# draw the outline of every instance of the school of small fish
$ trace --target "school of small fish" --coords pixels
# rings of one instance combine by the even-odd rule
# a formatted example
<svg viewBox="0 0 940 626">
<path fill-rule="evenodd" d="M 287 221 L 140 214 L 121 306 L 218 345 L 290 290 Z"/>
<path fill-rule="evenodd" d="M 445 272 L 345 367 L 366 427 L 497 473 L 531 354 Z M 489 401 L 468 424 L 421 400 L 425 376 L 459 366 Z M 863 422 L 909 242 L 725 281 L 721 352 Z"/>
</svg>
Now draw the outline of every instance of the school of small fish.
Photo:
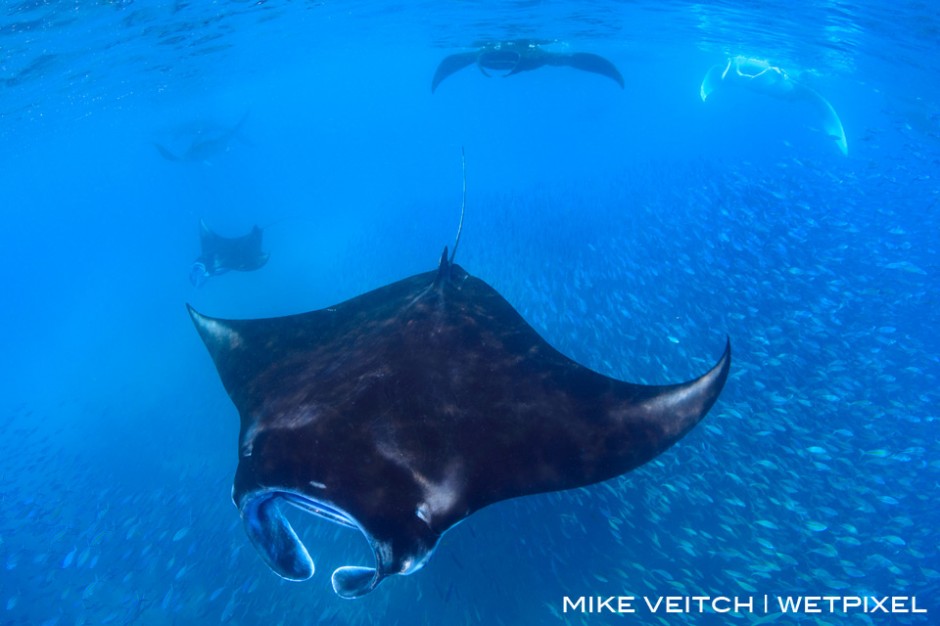
<svg viewBox="0 0 940 626">
<path fill-rule="evenodd" d="M 342 563 L 370 563 L 371 554 L 356 531 L 291 514 L 318 564 L 318 575 L 301 585 L 275 578 L 248 544 L 229 496 L 237 426 L 234 412 L 204 362 L 183 365 L 200 373 L 192 389 L 151 389 L 149 398 L 5 408 L 0 443 L 0 624 L 347 624 L 352 625 L 605 623 L 610 617 L 561 613 L 564 595 L 913 595 L 935 615 L 940 614 L 938 367 L 938 216 L 918 204 L 939 199 L 935 181 L 896 165 L 863 173 L 831 170 L 794 159 L 773 164 L 635 166 L 613 181 L 477 197 L 457 262 L 495 287 L 558 349 L 601 372 L 641 383 L 660 383 L 698 376 L 716 359 L 728 334 L 736 347 L 734 367 L 724 394 L 707 419 L 677 446 L 635 473 L 587 488 L 517 500 L 488 508 L 447 534 L 427 568 L 352 603 L 334 597 L 327 573 Z M 372 246 L 349 275 L 354 282 L 407 243 L 389 223 L 384 250 Z M 804 615 L 801 624 L 874 624 L 873 615 Z M 106 424 L 133 423 L 138 439 L 108 441 Z M 72 412 L 74 430 L 48 430 L 47 416 Z M 929 623 L 923 615 L 891 615 L 892 624 Z M 742 613 L 736 623 L 770 623 L 775 616 Z M 637 623 L 676 624 L 676 615 L 656 614 Z M 711 614 L 694 623 L 722 623 L 729 618 Z M 437 249 L 425 251 L 431 267 Z"/>
</svg>

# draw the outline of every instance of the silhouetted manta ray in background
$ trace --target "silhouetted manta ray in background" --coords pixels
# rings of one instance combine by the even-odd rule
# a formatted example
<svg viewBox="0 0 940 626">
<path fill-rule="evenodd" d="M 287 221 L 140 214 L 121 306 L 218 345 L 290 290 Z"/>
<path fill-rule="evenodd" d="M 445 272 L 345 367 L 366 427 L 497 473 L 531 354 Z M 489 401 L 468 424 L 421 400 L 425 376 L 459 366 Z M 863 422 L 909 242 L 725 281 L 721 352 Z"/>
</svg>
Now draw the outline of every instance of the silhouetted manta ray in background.
<svg viewBox="0 0 940 626">
<path fill-rule="evenodd" d="M 45 53 L 37 56 L 32 59 L 23 67 L 8 77 L 0 77 L 0 84 L 9 87 L 15 87 L 20 85 L 35 77 L 42 76 L 44 71 L 58 59 L 57 55 Z"/>
<path fill-rule="evenodd" d="M 190 273 L 190 280 L 194 286 L 199 287 L 209 278 L 231 270 L 242 271 L 254 271 L 265 265 L 270 255 L 262 251 L 262 243 L 263 229 L 255 225 L 247 235 L 231 238 L 219 235 L 210 230 L 203 220 L 200 220 L 200 234 L 201 254 L 193 263 Z"/>
<path fill-rule="evenodd" d="M 160 143 L 154 142 L 154 146 L 165 159 L 175 162 L 196 162 L 209 163 L 210 159 L 229 150 L 232 140 L 238 136 L 248 116 L 247 112 L 233 127 L 220 129 L 216 127 L 210 130 L 204 128 L 195 133 L 184 149 L 176 153 Z"/>
<path fill-rule="evenodd" d="M 272 571 L 289 580 L 305 580 L 314 574 L 314 562 L 279 508 L 280 501 L 364 533 L 374 551 L 375 567 L 345 566 L 334 570 L 332 584 L 336 594 L 348 599 L 367 594 L 387 576 L 414 573 L 426 563 L 444 533 L 477 510 L 509 498 L 584 486 L 621 475 L 653 459 L 692 429 L 716 401 L 730 369 L 730 341 L 718 363 L 701 378 L 678 385 L 647 386 L 618 381 L 579 365 L 550 346 L 497 291 L 448 259 L 446 247 L 436 270 L 401 280 L 325 309 L 278 318 L 230 320 L 207 317 L 186 306 L 240 415 L 239 458 L 232 495 L 250 539 Z"/>
<path fill-rule="evenodd" d="M 462 69 L 475 63 L 485 76 L 490 76 L 487 70 L 502 72 L 501 76 L 509 76 L 545 66 L 566 66 L 602 75 L 612 79 L 624 88 L 624 80 L 614 64 L 599 55 L 588 53 L 566 53 L 546 51 L 540 42 L 525 40 L 514 41 L 492 42 L 481 44 L 478 50 L 447 56 L 440 62 L 432 80 L 432 94 L 444 79 Z"/>
<path fill-rule="evenodd" d="M 760 93 L 787 100 L 800 100 L 810 102 L 816 110 L 824 132 L 832 139 L 843 154 L 847 155 L 847 141 L 841 121 L 835 110 L 827 100 L 816 91 L 799 83 L 784 70 L 771 64 L 765 60 L 740 56 L 730 57 L 727 63 L 713 66 L 706 74 L 700 87 L 700 95 L 703 102 L 718 88 L 723 85 L 738 85 Z"/>
</svg>

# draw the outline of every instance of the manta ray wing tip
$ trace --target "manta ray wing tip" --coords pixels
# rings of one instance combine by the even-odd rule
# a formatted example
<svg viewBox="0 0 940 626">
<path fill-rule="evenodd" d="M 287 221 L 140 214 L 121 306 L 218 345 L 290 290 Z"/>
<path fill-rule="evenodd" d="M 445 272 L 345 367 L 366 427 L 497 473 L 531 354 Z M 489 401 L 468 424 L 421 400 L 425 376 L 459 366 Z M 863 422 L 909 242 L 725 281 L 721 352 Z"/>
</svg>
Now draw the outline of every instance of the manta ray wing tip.
<svg viewBox="0 0 940 626">
<path fill-rule="evenodd" d="M 189 302 L 185 303 L 186 309 L 192 321 L 196 324 L 197 328 L 204 326 L 208 318 L 196 310 Z"/>
</svg>

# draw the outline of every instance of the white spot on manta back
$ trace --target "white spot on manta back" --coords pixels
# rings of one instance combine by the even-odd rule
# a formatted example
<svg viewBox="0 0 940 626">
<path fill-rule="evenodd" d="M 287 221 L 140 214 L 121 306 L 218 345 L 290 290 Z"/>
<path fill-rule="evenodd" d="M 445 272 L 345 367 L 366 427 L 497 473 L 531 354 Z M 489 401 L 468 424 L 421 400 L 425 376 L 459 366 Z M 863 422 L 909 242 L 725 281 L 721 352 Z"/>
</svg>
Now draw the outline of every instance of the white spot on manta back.
<svg viewBox="0 0 940 626">
<path fill-rule="evenodd" d="M 324 483 L 312 480 L 307 483 L 312 487 L 325 490 L 327 487 Z"/>
<path fill-rule="evenodd" d="M 458 503 L 463 482 L 462 464 L 458 461 L 451 462 L 444 471 L 443 479 L 439 481 L 432 480 L 414 468 L 409 460 L 400 454 L 399 450 L 393 445 L 385 441 L 377 441 L 377 450 L 382 457 L 392 462 L 410 473 L 414 481 L 422 490 L 423 499 L 415 509 L 415 515 L 430 527 L 435 518 L 448 514 Z"/>
<path fill-rule="evenodd" d="M 430 526 L 434 518 L 445 515 L 450 512 L 457 503 L 460 494 L 461 476 L 459 464 L 455 462 L 448 466 L 443 480 L 439 482 L 434 482 L 414 471 L 413 476 L 424 492 L 424 501 L 420 503 L 416 509 L 416 516 Z"/>
<path fill-rule="evenodd" d="M 299 430 L 318 420 L 323 413 L 317 404 L 302 404 L 291 408 L 289 412 L 284 412 L 277 403 L 266 400 L 260 410 L 255 411 L 248 415 L 249 424 L 242 439 L 241 448 L 242 456 L 251 456 L 255 439 L 263 432 Z"/>
<path fill-rule="evenodd" d="M 200 317 L 200 322 L 202 327 L 217 344 L 227 344 L 228 349 L 234 349 L 238 347 L 242 344 L 242 339 L 239 334 L 230 327 L 216 320 L 204 317 Z"/>
<path fill-rule="evenodd" d="M 416 508 L 416 513 L 417 517 L 430 526 L 430 521 L 431 521 L 429 508 L 427 503 L 422 503 Z"/>
</svg>

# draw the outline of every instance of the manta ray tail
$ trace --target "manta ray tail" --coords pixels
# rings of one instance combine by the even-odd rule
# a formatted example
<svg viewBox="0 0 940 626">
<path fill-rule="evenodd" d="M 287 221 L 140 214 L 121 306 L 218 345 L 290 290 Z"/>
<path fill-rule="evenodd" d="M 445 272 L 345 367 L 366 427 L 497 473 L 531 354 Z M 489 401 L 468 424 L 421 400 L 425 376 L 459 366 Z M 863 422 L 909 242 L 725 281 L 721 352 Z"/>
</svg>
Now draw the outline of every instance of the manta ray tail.
<svg viewBox="0 0 940 626">
<path fill-rule="evenodd" d="M 441 257 L 433 285 L 436 288 L 438 288 L 449 280 L 450 276 L 450 269 L 453 257 L 448 260 L 448 248 L 445 246 Z"/>
<path fill-rule="evenodd" d="M 467 184 L 466 179 L 466 164 L 465 151 L 463 146 L 461 146 L 461 153 L 462 175 L 463 179 L 462 186 L 462 202 L 457 234 L 456 234 L 454 247 L 450 257 L 450 263 L 453 263 L 459 243 L 463 225 L 465 212 Z M 446 247 L 445 249 L 445 256 L 446 254 Z"/>
</svg>

